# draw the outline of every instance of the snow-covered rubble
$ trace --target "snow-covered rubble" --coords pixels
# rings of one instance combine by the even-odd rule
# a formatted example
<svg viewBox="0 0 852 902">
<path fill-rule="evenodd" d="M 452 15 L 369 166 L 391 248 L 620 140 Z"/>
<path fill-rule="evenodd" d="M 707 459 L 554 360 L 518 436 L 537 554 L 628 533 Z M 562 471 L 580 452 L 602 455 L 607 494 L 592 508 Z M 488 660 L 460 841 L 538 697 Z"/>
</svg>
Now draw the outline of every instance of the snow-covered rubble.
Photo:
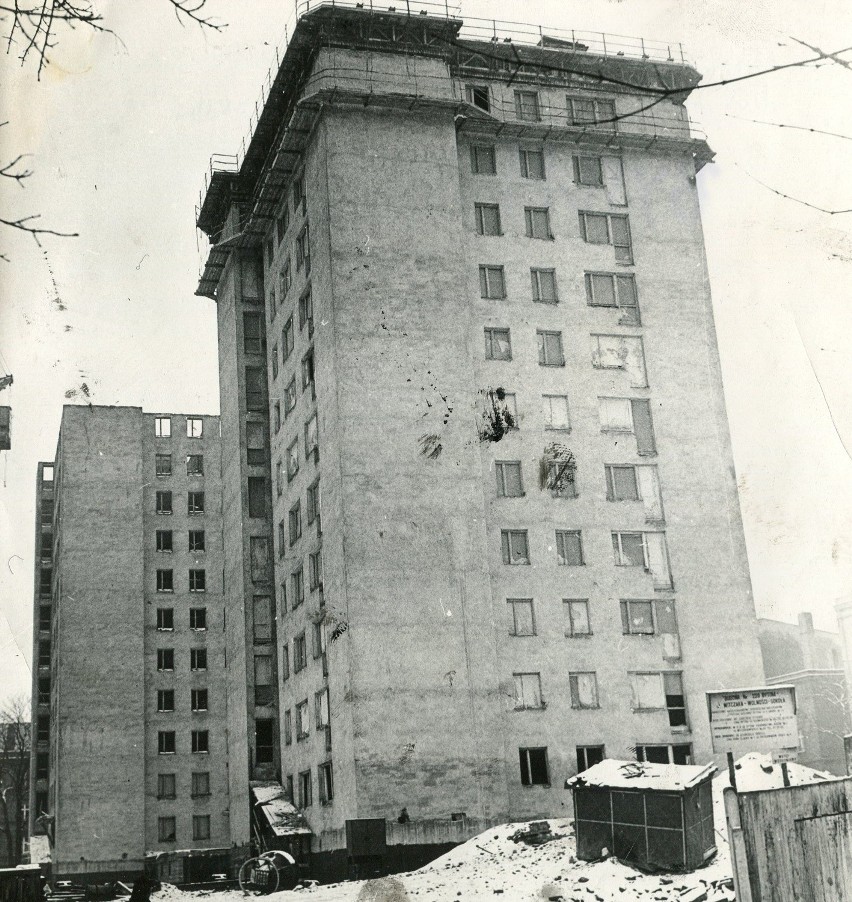
<svg viewBox="0 0 852 902">
<path fill-rule="evenodd" d="M 535 846 L 513 840 L 514 835 L 528 825 L 521 823 L 503 824 L 474 837 L 419 870 L 371 881 L 354 881 L 271 895 L 270 902 L 410 902 L 477 902 L 482 899 L 497 902 L 683 902 L 729 902 L 734 899 L 722 791 L 729 784 L 727 771 L 718 774 L 713 782 L 717 854 L 707 866 L 689 874 L 647 875 L 612 858 L 594 863 L 576 860 L 573 823 L 561 817 L 548 821 L 555 839 Z M 738 790 L 743 791 L 777 788 L 783 785 L 780 765 L 773 765 L 767 755 L 747 755 L 737 763 Z M 792 785 L 822 781 L 831 777 L 796 764 L 787 765 Z M 194 902 L 199 893 L 187 893 L 166 885 L 154 898 L 155 902 Z M 207 892 L 213 902 L 243 902 L 244 896 L 239 891 Z"/>
</svg>

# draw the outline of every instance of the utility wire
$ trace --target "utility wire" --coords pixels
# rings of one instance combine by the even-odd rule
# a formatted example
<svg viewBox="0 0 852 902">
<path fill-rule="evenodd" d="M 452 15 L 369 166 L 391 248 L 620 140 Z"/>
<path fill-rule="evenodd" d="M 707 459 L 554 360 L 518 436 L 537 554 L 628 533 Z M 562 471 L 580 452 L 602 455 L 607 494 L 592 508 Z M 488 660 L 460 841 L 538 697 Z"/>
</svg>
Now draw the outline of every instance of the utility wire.
<svg viewBox="0 0 852 902">
<path fill-rule="evenodd" d="M 778 123 L 754 119 L 748 117 L 738 116 L 734 114 L 724 113 L 725 117 L 732 118 L 753 123 L 797 130 L 801 130 L 816 134 L 821 134 L 835 137 L 846 140 L 852 140 L 852 136 L 827 131 L 804 126 L 800 126 L 782 123 Z"/>
<path fill-rule="evenodd" d="M 836 215 L 852 213 L 852 208 L 831 210 L 825 208 L 800 199 L 787 194 L 767 184 L 753 175 L 736 161 L 732 161 L 734 166 L 738 168 L 754 181 L 773 193 L 779 196 L 810 208 L 830 215 Z"/>
</svg>

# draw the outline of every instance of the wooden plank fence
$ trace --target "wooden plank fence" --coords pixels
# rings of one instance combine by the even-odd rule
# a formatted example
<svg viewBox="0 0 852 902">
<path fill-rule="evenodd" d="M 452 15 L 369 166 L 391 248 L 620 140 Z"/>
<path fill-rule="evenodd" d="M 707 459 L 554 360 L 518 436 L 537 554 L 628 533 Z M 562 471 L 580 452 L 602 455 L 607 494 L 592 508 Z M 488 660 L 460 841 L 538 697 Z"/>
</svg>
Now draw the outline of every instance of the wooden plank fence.
<svg viewBox="0 0 852 902">
<path fill-rule="evenodd" d="M 852 777 L 819 783 L 736 794 L 736 811 L 733 791 L 726 789 L 726 805 L 732 854 L 737 872 L 738 900 L 744 902 L 852 902 Z"/>
</svg>

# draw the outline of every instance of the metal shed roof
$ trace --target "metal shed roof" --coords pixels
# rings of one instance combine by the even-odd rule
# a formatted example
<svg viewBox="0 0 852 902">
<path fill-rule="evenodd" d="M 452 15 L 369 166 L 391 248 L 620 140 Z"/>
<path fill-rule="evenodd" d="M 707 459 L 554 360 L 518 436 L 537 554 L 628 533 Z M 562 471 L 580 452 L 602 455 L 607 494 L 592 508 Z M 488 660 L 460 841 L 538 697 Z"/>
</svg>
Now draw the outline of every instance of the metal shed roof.
<svg viewBox="0 0 852 902">
<path fill-rule="evenodd" d="M 697 785 L 714 774 L 716 770 L 715 765 L 680 765 L 606 759 L 583 772 L 567 780 L 565 784 L 566 789 L 577 787 L 589 787 L 619 789 L 648 789 L 672 792 L 680 792 Z"/>
</svg>

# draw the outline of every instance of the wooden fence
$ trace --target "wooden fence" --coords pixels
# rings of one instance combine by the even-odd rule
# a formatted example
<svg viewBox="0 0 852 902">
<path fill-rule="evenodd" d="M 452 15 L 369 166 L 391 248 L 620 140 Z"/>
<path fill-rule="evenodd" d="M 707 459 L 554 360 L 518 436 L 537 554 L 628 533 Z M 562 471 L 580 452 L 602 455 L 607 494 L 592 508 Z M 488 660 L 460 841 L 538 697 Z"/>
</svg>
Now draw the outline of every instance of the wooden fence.
<svg viewBox="0 0 852 902">
<path fill-rule="evenodd" d="M 729 789 L 725 790 L 726 809 L 739 902 L 852 902 L 852 777 L 820 783 L 752 792 L 735 793 Z"/>
</svg>

